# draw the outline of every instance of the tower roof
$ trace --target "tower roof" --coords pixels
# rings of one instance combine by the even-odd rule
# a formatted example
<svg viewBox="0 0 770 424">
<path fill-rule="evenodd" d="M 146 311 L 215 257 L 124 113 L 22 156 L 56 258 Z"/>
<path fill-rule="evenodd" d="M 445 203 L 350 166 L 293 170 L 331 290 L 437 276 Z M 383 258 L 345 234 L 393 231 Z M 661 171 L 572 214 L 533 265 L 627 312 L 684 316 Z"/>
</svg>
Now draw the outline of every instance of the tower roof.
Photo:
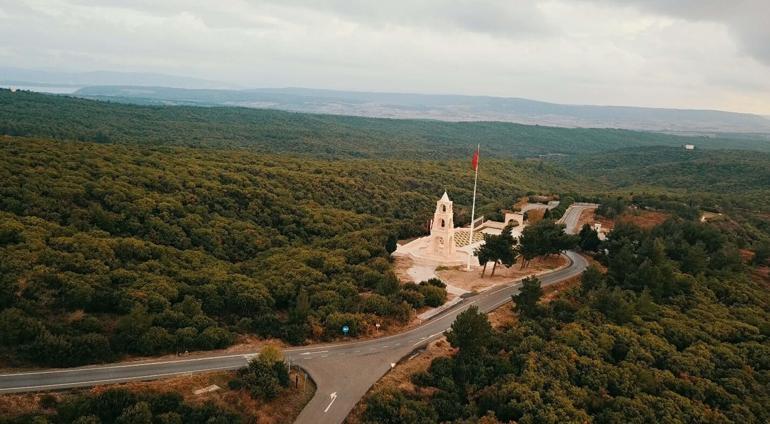
<svg viewBox="0 0 770 424">
<path fill-rule="evenodd" d="M 445 191 L 442 196 L 440 200 L 441 201 L 449 202 L 450 200 L 446 191 Z"/>
</svg>

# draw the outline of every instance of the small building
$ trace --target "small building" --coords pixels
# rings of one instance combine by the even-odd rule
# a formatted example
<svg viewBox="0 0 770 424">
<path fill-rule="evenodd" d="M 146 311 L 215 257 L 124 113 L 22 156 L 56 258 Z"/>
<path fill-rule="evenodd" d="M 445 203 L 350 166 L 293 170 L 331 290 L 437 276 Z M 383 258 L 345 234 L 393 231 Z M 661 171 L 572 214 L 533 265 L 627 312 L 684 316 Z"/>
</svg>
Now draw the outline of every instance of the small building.
<svg viewBox="0 0 770 424">
<path fill-rule="evenodd" d="M 685 150 L 695 150 L 695 145 L 693 144 L 684 144 L 683 146 Z"/>
</svg>

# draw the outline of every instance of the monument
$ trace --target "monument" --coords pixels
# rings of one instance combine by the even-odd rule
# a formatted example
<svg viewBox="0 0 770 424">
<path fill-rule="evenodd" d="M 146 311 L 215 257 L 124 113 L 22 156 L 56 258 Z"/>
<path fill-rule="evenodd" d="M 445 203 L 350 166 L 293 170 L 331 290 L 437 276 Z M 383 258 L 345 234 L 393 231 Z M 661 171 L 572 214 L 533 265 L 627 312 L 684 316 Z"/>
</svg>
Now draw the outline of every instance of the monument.
<svg viewBox="0 0 770 424">
<path fill-rule="evenodd" d="M 430 235 L 432 251 L 435 255 L 445 258 L 449 258 L 453 256 L 455 252 L 455 231 L 453 219 L 453 202 L 449 199 L 448 195 L 445 191 L 443 195 L 438 201 L 432 222 Z"/>
</svg>

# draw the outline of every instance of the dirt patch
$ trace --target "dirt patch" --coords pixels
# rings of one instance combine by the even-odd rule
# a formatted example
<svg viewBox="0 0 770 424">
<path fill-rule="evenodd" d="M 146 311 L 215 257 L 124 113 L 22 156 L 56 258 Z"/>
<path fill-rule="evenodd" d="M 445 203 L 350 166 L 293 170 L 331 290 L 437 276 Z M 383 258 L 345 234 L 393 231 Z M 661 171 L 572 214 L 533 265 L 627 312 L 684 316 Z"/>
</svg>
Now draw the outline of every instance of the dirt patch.
<svg viewBox="0 0 770 424">
<path fill-rule="evenodd" d="M 548 208 L 538 208 L 534 209 L 530 209 L 526 211 L 527 217 L 527 223 L 531 225 L 536 223 L 542 220 L 547 209 Z"/>
<path fill-rule="evenodd" d="M 83 389 L 76 389 L 46 393 L 29 393 L 0 395 L 0 416 L 9 418 L 34 413 L 53 413 L 53 410 L 46 410 L 43 405 L 52 398 L 59 402 L 81 395 L 97 395 L 109 389 L 116 388 L 126 389 L 132 392 L 175 392 L 180 394 L 186 403 L 193 405 L 201 405 L 207 402 L 211 402 L 224 409 L 242 416 L 245 422 L 274 423 L 293 422 L 303 408 L 312 397 L 315 391 L 315 386 L 309 378 L 304 385 L 302 376 L 293 371 L 291 375 L 293 383 L 297 378 L 300 383 L 298 388 L 293 385 L 280 394 L 275 400 L 268 402 L 253 399 L 245 390 L 230 390 L 227 383 L 235 376 L 235 371 L 187 375 L 147 382 L 134 382 Z M 220 386 L 219 390 L 195 395 L 194 391 L 213 385 Z"/>
<path fill-rule="evenodd" d="M 670 214 L 658 211 L 642 210 L 636 210 L 623 213 L 619 219 L 619 221 L 630 223 L 645 229 L 649 229 L 666 221 L 670 216 Z"/>
<path fill-rule="evenodd" d="M 602 224 L 601 225 L 603 230 L 606 231 L 610 231 L 614 228 L 615 222 L 614 220 L 603 216 L 597 215 L 593 209 L 594 215 L 593 214 L 594 222 Z"/>
<path fill-rule="evenodd" d="M 669 219 L 671 215 L 665 212 L 639 209 L 634 209 L 625 212 L 617 218 L 613 219 L 601 216 L 592 211 L 592 216 L 593 222 L 601 223 L 603 230 L 611 231 L 618 222 L 623 222 L 632 224 L 644 229 L 649 229 L 662 223 Z M 581 215 L 580 225 L 587 223 L 591 223 L 590 219 L 588 215 Z"/>
<path fill-rule="evenodd" d="M 751 274 L 754 279 L 768 287 L 770 287 L 770 267 L 764 266 L 761 267 L 757 267 L 752 270 Z"/>
<path fill-rule="evenodd" d="M 518 322 L 518 316 L 514 313 L 512 303 L 506 303 L 496 309 L 488 313 L 488 319 L 493 328 L 500 330 L 512 326 Z"/>
<path fill-rule="evenodd" d="M 404 283 L 409 282 L 414 282 L 414 279 L 409 275 L 408 271 L 413 265 L 413 261 L 410 257 L 404 256 L 395 256 L 393 262 L 393 269 L 395 274 L 400 282 Z"/>
<path fill-rule="evenodd" d="M 448 284 L 461 289 L 469 291 L 482 291 L 496 285 L 505 283 L 537 273 L 551 270 L 565 266 L 567 263 L 567 259 L 560 255 L 547 258 L 540 258 L 532 260 L 527 268 L 521 269 L 521 264 L 520 260 L 509 268 L 498 264 L 495 276 L 491 276 L 492 266 L 491 262 L 487 267 L 487 271 L 482 279 L 481 275 L 482 267 L 474 267 L 472 271 L 468 272 L 457 267 L 441 270 L 436 272 L 439 277 Z"/>
<path fill-rule="evenodd" d="M 744 263 L 751 263 L 755 255 L 755 252 L 751 250 L 747 249 L 739 249 L 739 254 L 741 258 Z"/>
</svg>

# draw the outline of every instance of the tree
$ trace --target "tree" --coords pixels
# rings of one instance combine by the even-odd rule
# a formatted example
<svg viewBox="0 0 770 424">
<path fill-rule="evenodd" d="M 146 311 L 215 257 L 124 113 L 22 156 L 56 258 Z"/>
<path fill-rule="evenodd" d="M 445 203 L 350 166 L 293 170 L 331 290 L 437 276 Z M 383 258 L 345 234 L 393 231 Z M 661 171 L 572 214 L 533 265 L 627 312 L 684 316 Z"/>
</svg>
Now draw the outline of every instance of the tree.
<svg viewBox="0 0 770 424">
<path fill-rule="evenodd" d="M 153 415 L 150 406 L 147 402 L 139 402 L 125 409 L 121 415 L 115 420 L 116 424 L 152 424 Z"/>
<path fill-rule="evenodd" d="M 250 361 L 247 368 L 239 370 L 238 375 L 238 379 L 242 384 L 250 393 L 252 397 L 267 400 L 271 400 L 278 396 L 282 387 L 289 387 L 288 371 L 285 364 L 281 361 L 272 362 L 272 358 L 267 357 L 263 359 L 261 355 Z"/>
<path fill-rule="evenodd" d="M 389 235 L 386 241 L 385 248 L 389 255 L 396 251 L 397 247 L 397 239 L 395 235 L 391 234 L 392 235 Z"/>
<path fill-rule="evenodd" d="M 451 327 L 451 331 L 446 332 L 447 339 L 452 346 L 459 349 L 461 356 L 471 357 L 485 353 L 491 341 L 492 333 L 492 328 L 486 315 L 479 312 L 478 307 L 474 305 L 458 315 Z"/>
<path fill-rule="evenodd" d="M 300 322 L 304 322 L 310 312 L 311 308 L 309 297 L 307 292 L 304 287 L 300 288 L 300 289 L 296 299 L 296 303 L 291 316 L 292 321 L 299 323 Z"/>
<path fill-rule="evenodd" d="M 579 244 L 580 248 L 584 251 L 593 252 L 597 251 L 601 242 L 598 235 L 597 231 L 591 228 L 590 224 L 584 224 L 579 234 L 580 241 Z"/>
<path fill-rule="evenodd" d="M 502 231 L 500 235 L 484 234 L 484 244 L 475 250 L 474 253 L 478 258 L 483 267 L 481 275 L 483 279 L 487 264 L 490 261 L 494 262 L 492 273 L 493 277 L 497 266 L 499 262 L 508 267 L 512 266 L 515 262 L 518 254 L 516 247 L 518 242 L 512 235 L 512 230 L 513 226 L 509 223 Z"/>
<path fill-rule="evenodd" d="M 581 284 L 580 286 L 582 294 L 586 294 L 591 291 L 599 287 L 604 284 L 604 277 L 602 273 L 595 266 L 591 265 L 584 271 L 581 277 Z"/>
<path fill-rule="evenodd" d="M 423 423 L 436 422 L 438 418 L 435 410 L 427 404 L 413 400 L 408 399 L 403 392 L 394 390 L 389 390 L 378 392 L 367 398 L 366 403 L 366 408 L 363 418 L 363 423 L 392 424 L 418 424 Z"/>
<path fill-rule="evenodd" d="M 770 259 L 770 241 L 762 241 L 757 244 L 754 250 L 754 255 L 752 259 L 752 264 L 758 266 L 766 265 L 768 263 L 768 259 Z"/>
<path fill-rule="evenodd" d="M 518 294 L 512 296 L 514 304 L 514 310 L 523 318 L 531 318 L 537 316 L 539 311 L 539 307 L 538 303 L 543 294 L 540 280 L 535 277 L 528 277 L 522 280 L 522 284 Z"/>
<path fill-rule="evenodd" d="M 526 266 L 530 260 L 540 256 L 544 256 L 561 253 L 561 252 L 576 247 L 579 241 L 578 237 L 564 233 L 564 225 L 556 223 L 550 220 L 542 220 L 535 224 L 529 226 L 523 230 L 522 235 L 519 241 L 520 248 L 520 252 L 524 260 L 522 262 L 522 269 Z"/>
<path fill-rule="evenodd" d="M 697 275 L 706 271 L 708 267 L 708 255 L 704 243 L 699 242 L 694 245 L 687 247 L 685 254 L 681 262 L 681 270 L 693 275 Z"/>
</svg>

